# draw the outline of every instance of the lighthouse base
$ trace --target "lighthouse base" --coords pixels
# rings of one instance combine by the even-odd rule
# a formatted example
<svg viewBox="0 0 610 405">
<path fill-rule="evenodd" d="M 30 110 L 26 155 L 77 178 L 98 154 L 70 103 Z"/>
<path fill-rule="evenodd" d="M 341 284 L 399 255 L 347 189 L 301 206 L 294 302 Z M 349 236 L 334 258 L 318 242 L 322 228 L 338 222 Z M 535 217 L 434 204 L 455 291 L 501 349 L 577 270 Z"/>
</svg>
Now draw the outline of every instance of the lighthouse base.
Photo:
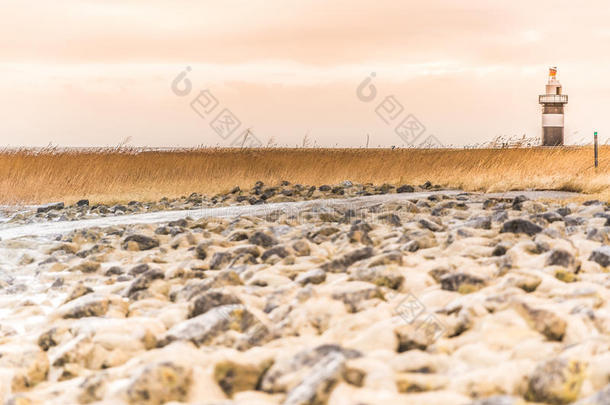
<svg viewBox="0 0 610 405">
<path fill-rule="evenodd" d="M 564 127 L 543 127 L 542 146 L 562 146 L 564 143 Z"/>
</svg>

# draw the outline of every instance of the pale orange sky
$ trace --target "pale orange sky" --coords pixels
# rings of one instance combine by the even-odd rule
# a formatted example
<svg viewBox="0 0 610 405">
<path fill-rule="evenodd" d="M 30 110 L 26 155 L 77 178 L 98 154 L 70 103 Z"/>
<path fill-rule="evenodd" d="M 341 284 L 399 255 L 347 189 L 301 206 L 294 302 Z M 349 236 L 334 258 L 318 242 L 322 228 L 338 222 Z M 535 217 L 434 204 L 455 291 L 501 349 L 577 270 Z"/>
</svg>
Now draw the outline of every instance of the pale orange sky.
<svg viewBox="0 0 610 405">
<path fill-rule="evenodd" d="M 320 146 L 362 146 L 370 133 L 371 146 L 402 145 L 403 141 L 375 113 L 375 107 L 387 96 L 393 95 L 404 107 L 404 114 L 414 114 L 441 143 L 462 145 L 486 141 L 500 135 L 539 136 L 541 118 L 536 96 L 543 92 L 548 65 L 559 66 L 559 78 L 571 100 L 566 110 L 566 143 L 582 142 L 598 129 L 603 141 L 610 137 L 610 119 L 607 113 L 610 88 L 606 75 L 610 67 L 610 9 L 605 1 L 574 2 L 562 1 L 396 1 L 326 0 L 174 1 L 0 0 L 0 128 L 4 146 L 60 144 L 68 146 L 115 145 L 130 136 L 132 145 L 166 146 L 227 145 L 246 127 L 265 144 L 271 139 L 280 145 L 300 145 L 305 134 Z M 219 100 L 218 110 L 229 108 L 242 124 L 226 141 L 209 128 L 213 116 L 201 118 L 190 107 L 190 102 L 206 88 Z M 373 71 L 378 98 L 367 104 L 356 97 L 356 87 Z M 171 81 L 189 65 L 192 93 L 181 98 L 171 91 Z"/>
</svg>

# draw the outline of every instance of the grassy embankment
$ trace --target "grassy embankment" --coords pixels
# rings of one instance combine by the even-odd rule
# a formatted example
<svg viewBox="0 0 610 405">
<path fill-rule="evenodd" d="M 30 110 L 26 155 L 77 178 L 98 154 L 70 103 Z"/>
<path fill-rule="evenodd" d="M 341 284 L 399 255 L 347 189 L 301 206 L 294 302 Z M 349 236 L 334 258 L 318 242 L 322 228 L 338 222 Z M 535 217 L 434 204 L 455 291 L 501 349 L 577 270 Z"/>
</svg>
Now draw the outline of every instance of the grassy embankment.
<svg viewBox="0 0 610 405">
<path fill-rule="evenodd" d="M 404 184 L 420 184 L 428 180 L 446 187 L 475 191 L 500 191 L 520 189 L 548 189 L 574 191 L 590 194 L 587 198 L 601 198 L 610 201 L 610 157 L 610 147 L 600 148 L 600 169 L 593 168 L 593 155 L 591 147 L 568 148 L 468 149 L 395 149 L 290 149 L 268 148 L 255 150 L 217 149 L 210 148 L 170 151 L 138 151 L 131 149 L 110 149 L 93 151 L 43 150 L 35 153 L 25 150 L 0 152 L 0 204 L 29 203 L 41 203 L 51 201 L 64 201 L 69 204 L 84 197 L 94 202 L 112 203 L 133 200 L 157 200 L 164 196 L 175 197 L 196 192 L 210 194 L 226 191 L 236 185 L 249 189 L 257 179 L 273 185 L 284 179 L 296 183 L 315 185 L 338 183 L 347 179 L 357 182 Z"/>
</svg>

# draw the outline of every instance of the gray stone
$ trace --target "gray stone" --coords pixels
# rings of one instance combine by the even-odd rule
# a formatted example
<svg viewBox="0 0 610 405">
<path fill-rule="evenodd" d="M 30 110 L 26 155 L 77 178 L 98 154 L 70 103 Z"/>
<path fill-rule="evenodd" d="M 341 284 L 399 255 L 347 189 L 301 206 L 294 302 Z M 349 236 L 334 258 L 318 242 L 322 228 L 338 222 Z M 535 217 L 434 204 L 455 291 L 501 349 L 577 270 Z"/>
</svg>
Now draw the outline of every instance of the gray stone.
<svg viewBox="0 0 610 405">
<path fill-rule="evenodd" d="M 380 265 L 382 266 L 359 268 L 351 272 L 350 280 L 365 281 L 381 287 L 387 287 L 393 289 L 398 289 L 404 281 L 404 277 L 398 269 Z"/>
<path fill-rule="evenodd" d="M 228 305 L 233 305 L 242 304 L 241 300 L 233 294 L 225 293 L 221 291 L 207 291 L 194 298 L 189 307 L 189 313 L 188 318 L 193 318 L 205 313 L 211 309 L 219 306 Z"/>
<path fill-rule="evenodd" d="M 269 259 L 275 256 L 281 259 L 282 259 L 288 256 L 289 254 L 285 247 L 281 246 L 276 246 L 267 250 L 262 254 L 261 259 L 265 262 Z"/>
<path fill-rule="evenodd" d="M 468 293 L 473 292 L 485 286 L 485 280 L 476 276 L 465 273 L 451 273 L 445 275 L 440 278 L 441 288 L 444 290 L 452 291 L 456 291 L 462 293 Z"/>
<path fill-rule="evenodd" d="M 563 221 L 565 219 L 559 213 L 551 211 L 538 215 L 544 219 L 548 222 L 550 223 L 559 221 Z"/>
<path fill-rule="evenodd" d="M 563 319 L 553 312 L 545 309 L 534 308 L 523 302 L 519 302 L 515 304 L 515 308 L 533 329 L 544 335 L 548 339 L 554 341 L 562 341 L 566 331 L 567 323 Z"/>
<path fill-rule="evenodd" d="M 566 250 L 562 249 L 553 249 L 549 254 L 546 260 L 545 265 L 550 266 L 556 265 L 561 266 L 568 268 L 574 267 L 576 263 L 576 260 L 572 254 Z"/>
<path fill-rule="evenodd" d="M 352 251 L 346 254 L 339 258 L 333 260 L 322 265 L 321 268 L 326 271 L 336 273 L 345 271 L 348 267 L 357 262 L 371 257 L 375 254 L 373 248 L 367 246 L 367 247 L 360 248 Z"/>
<path fill-rule="evenodd" d="M 263 232 L 259 231 L 257 231 L 250 236 L 249 241 L 252 244 L 260 246 L 267 248 L 277 244 L 277 240 L 271 236 Z"/>
<path fill-rule="evenodd" d="M 302 285 L 311 284 L 320 284 L 326 280 L 326 272 L 320 269 L 314 269 L 303 273 L 298 276 L 294 281 Z"/>
<path fill-rule="evenodd" d="M 110 302 L 108 298 L 94 294 L 88 294 L 67 303 L 58 309 L 58 310 L 62 317 L 68 319 L 75 319 L 87 317 L 100 317 L 106 314 L 108 310 Z"/>
<path fill-rule="evenodd" d="M 472 228 L 479 229 L 491 229 L 491 225 L 492 221 L 490 216 L 483 216 L 481 217 L 476 217 L 469 220 L 464 223 L 464 225 Z"/>
<path fill-rule="evenodd" d="M 54 203 L 50 203 L 42 205 L 37 208 L 37 213 L 45 213 L 54 210 L 61 210 L 65 207 L 63 202 L 56 202 Z"/>
<path fill-rule="evenodd" d="M 148 365 L 137 375 L 132 380 L 127 390 L 127 397 L 130 404 L 153 405 L 160 405 L 172 401 L 182 402 L 186 401 L 192 382 L 192 369 L 177 365 L 171 362 L 164 362 L 158 364 Z"/>
<path fill-rule="evenodd" d="M 346 359 L 353 359 L 361 357 L 361 353 L 355 350 L 347 349 L 335 344 L 325 344 L 312 348 L 302 350 L 295 355 L 289 358 L 277 360 L 265 374 L 262 379 L 260 386 L 263 391 L 273 393 L 284 392 L 293 388 L 285 386 L 286 377 L 299 372 L 304 369 L 310 369 L 326 358 L 331 355 L 339 354 Z"/>
<path fill-rule="evenodd" d="M 542 231 L 544 229 L 531 221 L 520 218 L 516 219 L 510 220 L 504 223 L 500 232 L 503 233 L 524 233 L 530 236 L 532 236 Z"/>
<path fill-rule="evenodd" d="M 139 250 L 149 250 L 155 248 L 159 246 L 159 242 L 157 239 L 153 238 L 143 235 L 139 234 L 134 234 L 136 235 L 131 235 L 127 237 L 123 240 L 122 245 L 123 249 L 128 249 L 129 246 L 135 244 Z"/>
<path fill-rule="evenodd" d="M 195 255 L 198 259 L 203 260 L 205 260 L 207 257 L 207 252 L 208 244 L 206 243 L 200 243 L 195 249 Z"/>
<path fill-rule="evenodd" d="M 403 186 L 399 186 L 396 191 L 398 193 L 411 193 L 415 191 L 414 187 L 409 185 L 401 185 Z"/>
<path fill-rule="evenodd" d="M 331 298 L 343 301 L 350 312 L 357 312 L 365 301 L 376 298 L 383 299 L 383 294 L 377 286 L 367 282 L 351 281 L 352 282 L 347 282 L 336 288 L 335 288 Z"/>
<path fill-rule="evenodd" d="M 610 404 L 610 384 L 605 387 L 599 391 L 592 395 L 579 401 L 574 403 L 573 405 L 606 405 Z"/>
<path fill-rule="evenodd" d="M 529 377 L 528 388 L 525 398 L 530 401 L 554 404 L 567 404 L 574 401 L 578 398 L 583 381 L 585 377 L 585 366 L 581 361 L 557 358 L 544 361 L 538 365 Z"/>
<path fill-rule="evenodd" d="M 423 218 L 418 221 L 418 222 L 422 227 L 429 230 L 433 232 L 440 232 L 444 229 L 443 228 L 442 226 L 434 222 L 428 220 L 424 218 Z"/>
<path fill-rule="evenodd" d="M 522 402 L 521 398 L 513 396 L 505 395 L 496 395 L 498 396 L 487 397 L 489 398 L 479 399 L 467 405 L 520 405 Z"/>
<path fill-rule="evenodd" d="M 231 261 L 233 257 L 230 252 L 215 252 L 210 262 L 210 269 L 214 270 L 218 270 L 223 268 L 227 266 Z"/>
<path fill-rule="evenodd" d="M 302 239 L 293 243 L 292 248 L 298 257 L 299 256 L 309 256 L 311 252 L 309 244 L 306 240 Z"/>
<path fill-rule="evenodd" d="M 508 213 L 504 210 L 497 210 L 499 211 L 495 211 L 492 215 L 492 220 L 495 222 L 502 222 L 507 220 L 508 218 Z"/>
<path fill-rule="evenodd" d="M 333 389 L 341 377 L 345 368 L 345 357 L 339 352 L 334 352 L 325 357 L 316 364 L 302 382 L 291 390 L 287 395 L 283 405 L 312 405 L 325 403 Z"/>
<path fill-rule="evenodd" d="M 594 249 L 588 259 L 588 260 L 593 261 L 604 267 L 610 266 L 610 246 L 604 245 Z"/>
<path fill-rule="evenodd" d="M 230 329 L 235 330 L 242 333 L 259 321 L 242 305 L 223 305 L 225 306 L 216 307 L 198 316 L 174 325 L 159 341 L 158 346 L 163 347 L 176 340 L 186 341 L 190 341 L 198 346 L 209 344 L 214 338 Z"/>
<path fill-rule="evenodd" d="M 126 292 L 127 297 L 132 297 L 136 292 L 147 289 L 151 285 L 153 281 L 159 279 L 163 279 L 165 275 L 164 272 L 158 269 L 151 269 L 146 271 L 136 278 L 131 284 Z"/>
</svg>

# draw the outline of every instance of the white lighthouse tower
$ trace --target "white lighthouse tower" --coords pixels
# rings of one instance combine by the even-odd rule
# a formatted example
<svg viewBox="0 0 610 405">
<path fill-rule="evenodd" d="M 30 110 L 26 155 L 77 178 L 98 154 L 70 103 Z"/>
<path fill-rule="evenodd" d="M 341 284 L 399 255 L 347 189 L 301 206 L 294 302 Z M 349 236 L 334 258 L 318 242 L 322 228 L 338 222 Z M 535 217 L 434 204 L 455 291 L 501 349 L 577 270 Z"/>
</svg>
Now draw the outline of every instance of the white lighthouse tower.
<svg viewBox="0 0 610 405">
<path fill-rule="evenodd" d="M 542 117 L 542 146 L 556 146 L 563 145 L 564 141 L 564 105 L 568 103 L 568 96 L 562 93 L 562 86 L 557 79 L 557 68 L 552 66 L 549 70 L 549 76 L 545 94 L 539 96 L 539 104 L 543 106 Z"/>
</svg>

